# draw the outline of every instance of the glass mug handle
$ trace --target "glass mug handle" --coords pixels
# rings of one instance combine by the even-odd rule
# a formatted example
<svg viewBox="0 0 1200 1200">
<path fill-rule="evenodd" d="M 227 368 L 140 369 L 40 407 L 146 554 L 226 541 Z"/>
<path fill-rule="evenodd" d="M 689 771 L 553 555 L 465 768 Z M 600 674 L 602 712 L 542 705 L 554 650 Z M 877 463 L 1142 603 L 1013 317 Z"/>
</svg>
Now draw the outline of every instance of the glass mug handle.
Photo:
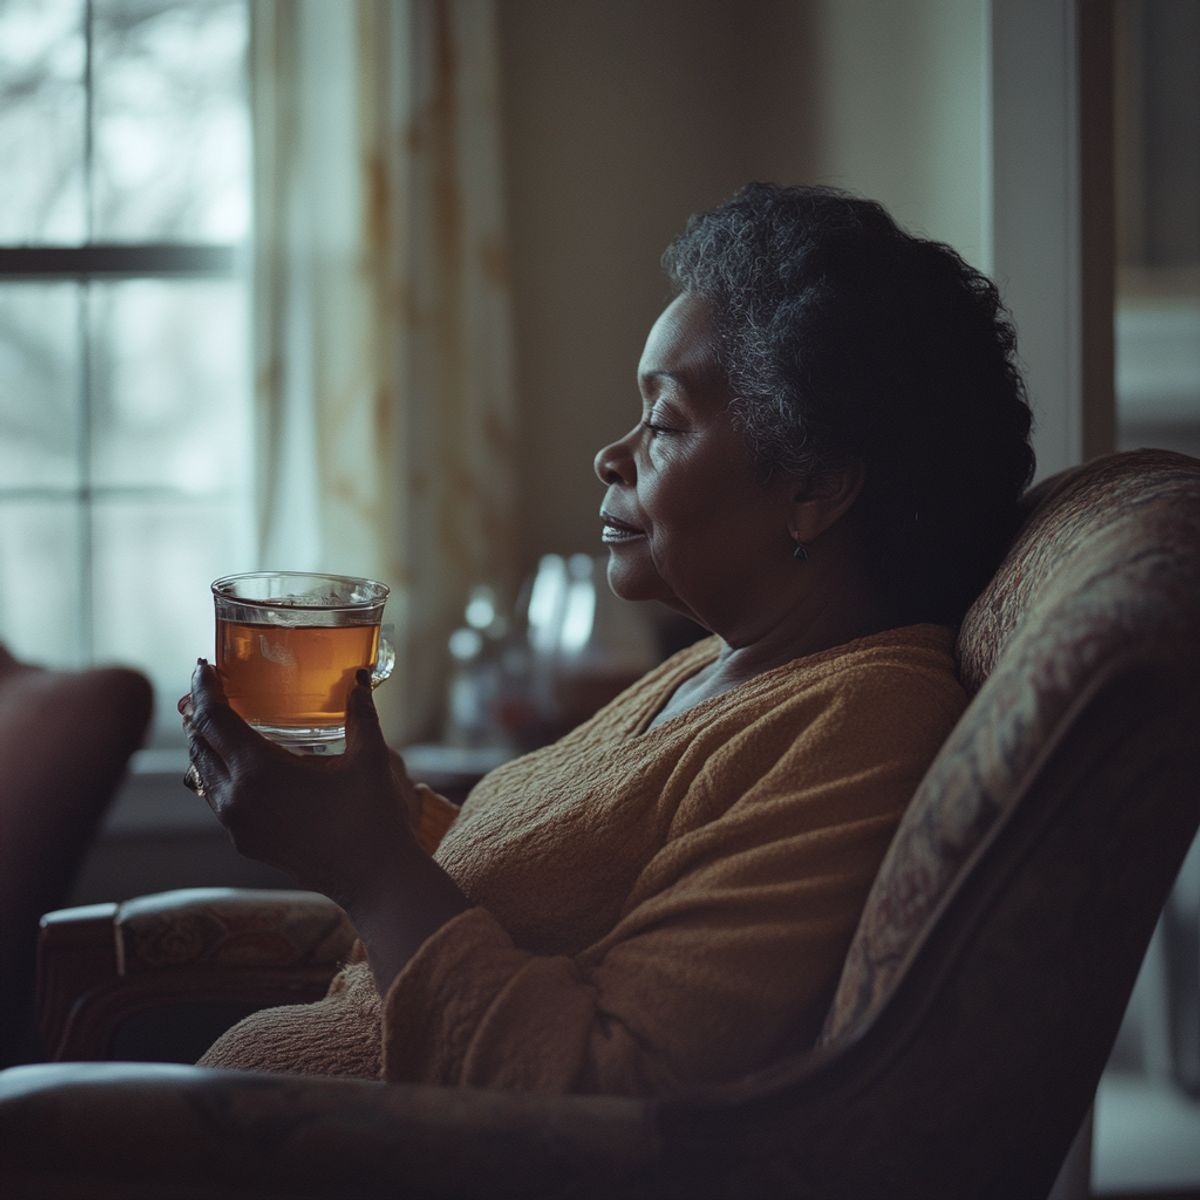
<svg viewBox="0 0 1200 1200">
<path fill-rule="evenodd" d="M 381 627 L 376 659 L 372 671 L 370 680 L 372 689 L 376 688 L 392 674 L 395 664 L 396 655 L 391 636 L 394 626 L 388 624 Z"/>
</svg>

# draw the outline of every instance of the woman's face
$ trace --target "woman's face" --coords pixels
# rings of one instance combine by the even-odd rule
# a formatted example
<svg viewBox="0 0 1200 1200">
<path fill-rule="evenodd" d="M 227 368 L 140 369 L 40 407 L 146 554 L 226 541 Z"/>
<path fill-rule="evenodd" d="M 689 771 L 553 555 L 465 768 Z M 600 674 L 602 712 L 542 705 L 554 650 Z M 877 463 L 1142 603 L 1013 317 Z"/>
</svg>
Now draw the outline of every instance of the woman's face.
<svg viewBox="0 0 1200 1200">
<path fill-rule="evenodd" d="M 794 571 L 788 525 L 789 493 L 785 483 L 768 486 L 759 481 L 745 440 L 730 420 L 730 387 L 715 358 L 713 318 L 706 300 L 685 292 L 663 311 L 648 335 L 638 372 L 642 419 L 627 435 L 598 452 L 594 469 L 607 488 L 602 508 L 602 540 L 609 550 L 608 580 L 613 591 L 624 599 L 658 599 L 720 634 L 736 625 L 779 571 Z"/>
</svg>

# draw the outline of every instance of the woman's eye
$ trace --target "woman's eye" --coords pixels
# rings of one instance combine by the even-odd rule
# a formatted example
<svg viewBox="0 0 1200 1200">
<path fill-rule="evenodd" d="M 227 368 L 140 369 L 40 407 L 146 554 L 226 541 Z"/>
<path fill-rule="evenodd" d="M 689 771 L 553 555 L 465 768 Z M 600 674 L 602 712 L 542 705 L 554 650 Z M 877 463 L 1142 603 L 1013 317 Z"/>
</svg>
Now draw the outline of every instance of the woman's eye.
<svg viewBox="0 0 1200 1200">
<path fill-rule="evenodd" d="M 651 414 L 642 420 L 642 427 L 654 434 L 668 434 L 676 432 L 672 427 L 666 425 L 655 419 L 654 415 Z"/>
</svg>

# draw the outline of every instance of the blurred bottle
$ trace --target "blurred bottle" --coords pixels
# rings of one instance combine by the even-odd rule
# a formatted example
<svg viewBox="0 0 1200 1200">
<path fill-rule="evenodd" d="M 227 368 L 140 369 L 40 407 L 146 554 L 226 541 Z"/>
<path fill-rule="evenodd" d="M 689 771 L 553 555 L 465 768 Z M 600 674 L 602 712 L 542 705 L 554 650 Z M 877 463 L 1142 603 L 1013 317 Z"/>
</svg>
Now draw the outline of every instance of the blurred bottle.
<svg viewBox="0 0 1200 1200">
<path fill-rule="evenodd" d="M 512 742 L 499 718 L 499 709 L 504 683 L 504 648 L 509 636 L 509 623 L 500 606 L 495 590 L 486 584 L 471 589 L 464 614 L 464 624 L 452 633 L 448 642 L 450 660 L 443 741 L 450 746 L 473 749 L 506 747 Z"/>
<path fill-rule="evenodd" d="M 549 737 L 555 737 L 582 723 L 658 662 L 658 651 L 654 630 L 644 607 L 614 597 L 606 582 L 607 558 L 576 554 L 564 560 L 560 555 L 542 558 L 530 597 L 528 638 L 531 649 L 534 705 Z"/>
<path fill-rule="evenodd" d="M 526 583 L 511 615 L 504 613 L 495 590 L 485 584 L 472 588 L 462 624 L 449 638 L 450 669 L 443 741 L 450 746 L 471 749 L 527 750 L 554 740 L 591 716 L 660 660 L 661 655 L 655 630 L 645 607 L 618 600 L 607 587 L 605 558 L 579 554 L 568 557 L 550 553 L 540 558 L 536 571 Z"/>
<path fill-rule="evenodd" d="M 535 725 L 532 735 L 540 743 L 548 742 L 556 735 L 555 702 L 557 657 L 568 583 L 566 560 L 557 553 L 542 556 L 517 605 L 517 619 L 523 630 L 528 659 L 526 678 L 527 694 Z"/>
</svg>

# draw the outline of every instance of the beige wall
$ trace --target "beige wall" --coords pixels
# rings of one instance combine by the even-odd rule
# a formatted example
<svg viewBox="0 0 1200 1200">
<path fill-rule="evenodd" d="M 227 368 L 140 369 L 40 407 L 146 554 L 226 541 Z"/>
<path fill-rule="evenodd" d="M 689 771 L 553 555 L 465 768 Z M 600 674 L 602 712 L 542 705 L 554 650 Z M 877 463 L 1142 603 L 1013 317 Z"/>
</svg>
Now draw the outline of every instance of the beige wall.
<svg viewBox="0 0 1200 1200">
<path fill-rule="evenodd" d="M 809 36 L 819 51 L 810 50 L 811 74 L 793 86 L 806 87 L 813 99 L 809 161 L 794 164 L 810 178 L 851 188 L 882 201 L 904 226 L 951 244 L 969 261 L 986 269 L 991 235 L 986 211 L 985 74 L 987 0 L 809 0 L 799 4 L 766 4 L 765 11 L 792 15 L 792 28 L 772 40 L 781 52 L 771 77 L 777 87 L 788 78 L 786 62 L 801 37 Z M 781 146 L 787 134 L 780 128 L 774 140 Z"/>
<path fill-rule="evenodd" d="M 737 5 L 710 0 L 519 0 L 501 6 L 502 78 L 513 258 L 523 463 L 520 491 L 523 555 L 527 567 L 543 551 L 598 550 L 600 486 L 592 473 L 591 460 L 598 447 L 634 424 L 640 413 L 634 372 L 646 331 L 668 296 L 657 262 L 664 246 L 690 212 L 719 200 L 742 180 L 743 170 L 730 151 L 736 143 L 741 60 Z"/>
<path fill-rule="evenodd" d="M 508 196 L 512 234 L 523 463 L 520 490 L 523 565 L 528 568 L 542 552 L 598 549 L 600 486 L 590 471 L 594 450 L 638 419 L 634 372 L 645 332 L 668 295 L 657 264 L 662 248 L 691 212 L 716 202 L 749 178 L 836 183 L 884 200 L 903 222 L 956 245 L 968 258 L 979 262 L 987 239 L 983 218 L 983 0 L 510 0 L 501 6 L 501 54 Z"/>
</svg>

